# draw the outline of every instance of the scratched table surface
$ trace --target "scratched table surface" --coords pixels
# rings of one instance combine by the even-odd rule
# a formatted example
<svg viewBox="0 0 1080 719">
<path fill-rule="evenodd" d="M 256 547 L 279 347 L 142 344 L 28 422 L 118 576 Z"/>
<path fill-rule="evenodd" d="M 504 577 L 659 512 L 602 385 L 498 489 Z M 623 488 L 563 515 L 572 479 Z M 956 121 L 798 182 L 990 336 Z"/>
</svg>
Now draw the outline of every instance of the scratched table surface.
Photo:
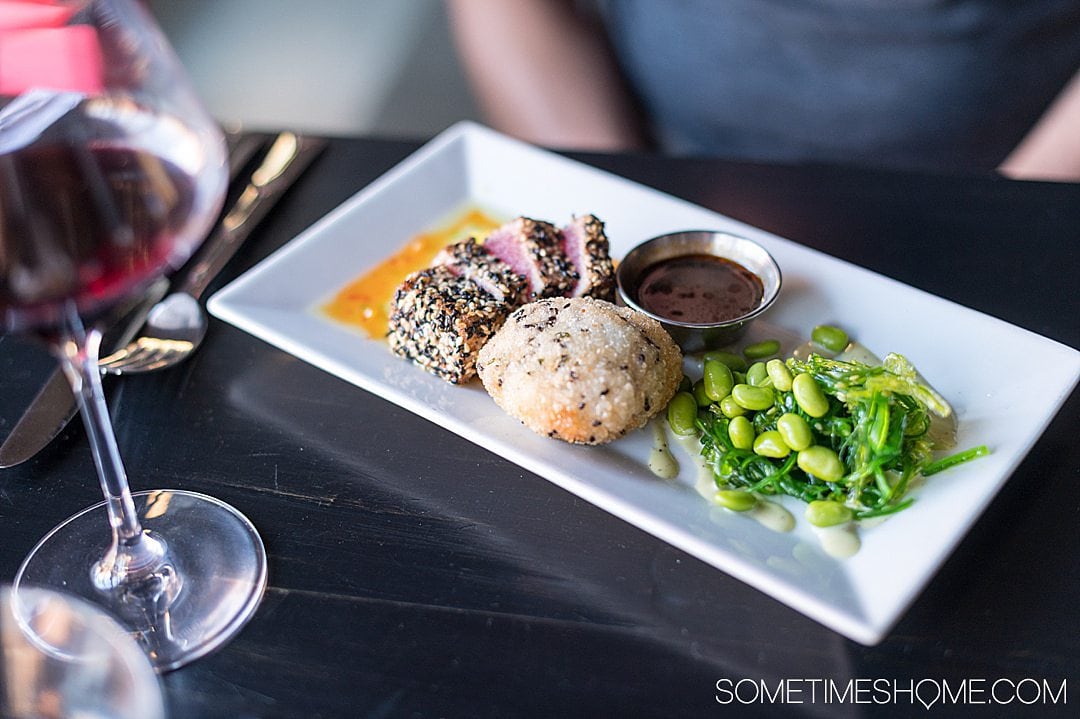
<svg viewBox="0 0 1080 719">
<path fill-rule="evenodd" d="M 491 453 L 215 319 L 205 345 L 192 360 L 167 372 L 108 381 L 107 393 L 133 489 L 170 487 L 206 492 L 241 508 L 260 530 L 268 549 L 270 584 L 258 612 L 240 634 L 218 653 L 161 678 L 171 717 L 860 716 L 1075 716 L 1080 659 L 1077 592 L 1080 587 L 1080 443 L 1076 392 L 955 552 L 880 646 L 861 647 L 762 594 Z M 633 155 L 578 154 L 573 156 L 1076 347 L 1080 345 L 1080 185 L 1007 181 L 998 177 L 896 173 L 844 167 L 765 165 Z M 75 422 L 31 462 L 0 472 L 0 581 L 11 581 L 25 553 L 57 522 L 101 499 L 84 430 Z M 418 143 L 339 137 L 263 224 L 217 282 L 217 288 L 263 258 L 416 149 Z M 999 678 L 1070 686 L 1054 703 L 988 705 L 977 691 L 947 705 L 875 704 L 868 695 L 828 705 L 796 694 L 783 706 L 757 701 L 722 703 L 722 689 L 738 681 L 819 680 L 932 680 L 971 687 Z M 0 436 L 5 436 L 53 366 L 45 351 L 17 337 L 0 338 Z"/>
</svg>

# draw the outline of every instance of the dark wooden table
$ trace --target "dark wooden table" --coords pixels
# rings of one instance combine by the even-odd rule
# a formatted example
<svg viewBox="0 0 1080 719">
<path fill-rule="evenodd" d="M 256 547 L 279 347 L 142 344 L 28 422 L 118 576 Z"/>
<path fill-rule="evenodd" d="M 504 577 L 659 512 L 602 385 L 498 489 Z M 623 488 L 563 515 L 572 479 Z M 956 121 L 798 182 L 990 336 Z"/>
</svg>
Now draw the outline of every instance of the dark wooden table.
<svg viewBox="0 0 1080 719">
<path fill-rule="evenodd" d="M 206 492 L 241 508 L 262 532 L 270 557 L 270 586 L 256 617 L 224 650 L 162 678 L 172 717 L 856 716 L 1076 716 L 1080 686 L 1080 541 L 1080 403 L 1075 392 L 1023 464 L 886 640 L 870 649 L 851 642 L 758 592 L 464 440 L 216 320 L 204 348 L 191 361 L 168 372 L 109 382 L 108 395 L 133 488 L 172 487 Z M 933 176 L 814 166 L 773 166 L 635 156 L 577 155 L 579 159 L 648 184 L 1076 347 L 1080 345 L 1079 293 L 1080 185 L 1011 182 L 995 177 Z M 717 703 L 717 680 L 847 679 L 1045 681 L 1055 689 L 1068 682 L 1056 705 L 919 705 Z M 0 473 L 0 581 L 10 581 L 26 552 L 58 521 L 101 499 L 85 435 L 77 422 L 31 462 Z M 337 139 L 228 268 L 219 286 L 264 257 L 417 148 L 411 143 Z M 15 337 L 0 340 L 0 437 L 10 428 L 53 365 L 45 352 Z"/>
</svg>

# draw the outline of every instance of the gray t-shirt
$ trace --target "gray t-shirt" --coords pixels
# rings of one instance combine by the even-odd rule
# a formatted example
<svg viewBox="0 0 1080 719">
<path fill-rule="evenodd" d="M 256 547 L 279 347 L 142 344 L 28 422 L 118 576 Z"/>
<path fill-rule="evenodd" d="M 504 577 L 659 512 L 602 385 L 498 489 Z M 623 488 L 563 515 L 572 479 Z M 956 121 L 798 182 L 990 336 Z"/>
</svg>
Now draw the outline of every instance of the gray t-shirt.
<svg viewBox="0 0 1080 719">
<path fill-rule="evenodd" d="M 612 43 L 660 146 L 671 152 L 763 160 L 840 162 L 942 170 L 979 170 L 996 168 L 1080 67 L 1080 0 L 611 0 L 602 7 Z"/>
</svg>

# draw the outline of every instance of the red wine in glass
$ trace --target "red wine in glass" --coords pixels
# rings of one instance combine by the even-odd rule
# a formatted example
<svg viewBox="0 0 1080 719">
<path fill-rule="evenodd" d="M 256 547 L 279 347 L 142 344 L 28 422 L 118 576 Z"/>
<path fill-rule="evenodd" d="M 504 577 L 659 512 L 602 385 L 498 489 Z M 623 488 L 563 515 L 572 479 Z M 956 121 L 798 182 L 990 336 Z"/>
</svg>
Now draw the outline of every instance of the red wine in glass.
<svg viewBox="0 0 1080 719">
<path fill-rule="evenodd" d="M 102 606 L 126 626 L 159 672 L 174 669 L 207 654 L 231 638 L 254 613 L 266 585 L 266 555 L 259 534 L 239 511 L 212 497 L 188 490 L 162 489 L 131 492 L 102 393 L 98 366 L 99 318 L 190 255 L 205 236 L 219 213 L 226 187 L 224 142 L 220 130 L 198 101 L 162 34 L 135 0 L 42 0 L 50 27 L 0 31 L 9 58 L 14 47 L 40 51 L 26 63 L 0 64 L 0 117 L 0 316 L 3 330 L 35 334 L 49 345 L 71 383 L 85 426 L 105 501 L 61 522 L 29 552 L 13 582 L 16 613 L 23 587 L 62 589 Z M 67 53 L 71 63 L 37 63 Z"/>
<path fill-rule="evenodd" d="M 134 107 L 101 109 L 102 102 L 83 101 L 43 131 L 36 141 L 0 155 L 0 306 L 6 331 L 53 328 L 71 301 L 84 318 L 94 317 L 189 255 L 198 241 L 188 227 L 201 214 L 196 205 L 207 193 L 198 185 L 215 179 L 185 168 L 185 154 L 193 141 L 180 123 Z M 69 139 L 90 132 L 95 139 L 82 143 Z"/>
</svg>

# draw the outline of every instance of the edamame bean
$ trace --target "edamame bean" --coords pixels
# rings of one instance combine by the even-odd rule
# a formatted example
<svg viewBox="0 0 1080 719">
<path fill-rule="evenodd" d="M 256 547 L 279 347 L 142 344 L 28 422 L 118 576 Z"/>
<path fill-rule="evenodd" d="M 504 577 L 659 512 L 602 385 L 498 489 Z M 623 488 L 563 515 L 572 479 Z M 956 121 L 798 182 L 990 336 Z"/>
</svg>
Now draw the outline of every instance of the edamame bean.
<svg viewBox="0 0 1080 719">
<path fill-rule="evenodd" d="M 800 373 L 793 378 L 792 389 L 795 399 L 801 409 L 812 417 L 817 418 L 824 416 L 829 408 L 829 402 L 823 391 L 814 378 L 810 374 Z"/>
<path fill-rule="evenodd" d="M 742 490 L 719 490 L 715 495 L 716 502 L 728 509 L 739 512 L 750 510 L 756 505 L 757 501 L 756 497 L 750 492 Z"/>
<path fill-rule="evenodd" d="M 733 446 L 739 449 L 750 449 L 754 446 L 754 442 L 756 435 L 753 425 L 747 417 L 740 415 L 731 419 L 728 426 L 728 434 Z"/>
<path fill-rule="evenodd" d="M 706 361 L 711 360 L 718 361 L 726 365 L 733 371 L 745 371 L 747 364 L 743 357 L 737 354 L 720 350 L 715 350 L 705 353 L 703 359 Z"/>
<path fill-rule="evenodd" d="M 809 503 L 805 511 L 805 516 L 808 521 L 815 526 L 824 528 L 848 522 L 853 519 L 854 513 L 849 507 L 839 502 L 827 500 L 814 500 Z"/>
<path fill-rule="evenodd" d="M 769 430 L 762 433 L 756 437 L 753 443 L 753 452 L 761 456 L 780 459 L 787 456 L 791 451 L 777 430 Z"/>
<path fill-rule="evenodd" d="M 783 361 L 777 358 L 769 360 L 766 364 L 766 369 L 774 387 L 778 390 L 783 391 L 791 391 L 793 377 L 791 371 Z"/>
<path fill-rule="evenodd" d="M 667 408 L 667 417 L 669 426 L 674 433 L 681 436 L 687 436 L 696 433 L 695 421 L 697 417 L 698 405 L 694 397 L 690 392 L 680 391 L 672 399 Z"/>
<path fill-rule="evenodd" d="M 703 368 L 703 381 L 705 394 L 714 402 L 718 402 L 729 395 L 734 384 L 732 373 L 728 366 L 717 360 L 706 359 Z"/>
<path fill-rule="evenodd" d="M 736 402 L 733 396 L 729 395 L 720 401 L 719 406 L 722 413 L 729 418 L 733 418 L 744 415 L 746 414 L 747 410 Z"/>
<path fill-rule="evenodd" d="M 704 381 L 700 379 L 694 383 L 691 391 L 697 403 L 698 407 L 708 407 L 712 402 L 711 398 L 709 398 L 705 390 Z"/>
<path fill-rule="evenodd" d="M 768 339 L 748 345 L 743 350 L 743 355 L 749 360 L 761 359 L 775 355 L 780 351 L 780 342 L 775 339 Z"/>
<path fill-rule="evenodd" d="M 813 445 L 799 452 L 797 458 L 797 465 L 806 473 L 827 482 L 837 482 L 845 476 L 845 469 L 838 455 L 831 448 L 821 445 Z"/>
<path fill-rule="evenodd" d="M 747 410 L 763 410 L 768 408 L 773 405 L 774 393 L 771 387 L 757 387 L 747 384 L 736 384 L 732 389 L 731 395 L 736 403 Z"/>
<path fill-rule="evenodd" d="M 812 341 L 829 351 L 834 353 L 838 353 L 844 350 L 847 346 L 849 342 L 849 337 L 845 331 L 837 327 L 829 325 L 819 325 L 812 330 L 811 335 Z"/>
<path fill-rule="evenodd" d="M 801 416 L 791 413 L 784 413 L 777 421 L 777 429 L 787 445 L 793 450 L 801 452 L 813 444 L 813 437 L 811 427 Z"/>
<path fill-rule="evenodd" d="M 759 387 L 772 385 L 765 363 L 761 362 L 755 362 L 747 369 L 746 376 L 746 383 Z"/>
<path fill-rule="evenodd" d="M 688 376 L 684 375 L 683 376 L 678 387 L 678 391 L 692 392 L 693 382 Z"/>
</svg>

